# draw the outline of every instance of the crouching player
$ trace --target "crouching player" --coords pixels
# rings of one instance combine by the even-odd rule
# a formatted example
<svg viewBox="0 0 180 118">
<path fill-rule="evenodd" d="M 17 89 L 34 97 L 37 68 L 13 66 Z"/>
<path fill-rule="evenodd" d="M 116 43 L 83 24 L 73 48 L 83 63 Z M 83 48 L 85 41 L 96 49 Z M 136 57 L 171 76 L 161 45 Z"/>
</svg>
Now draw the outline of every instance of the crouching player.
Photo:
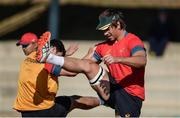
<svg viewBox="0 0 180 118">
<path fill-rule="evenodd" d="M 74 108 L 87 109 L 93 108 L 101 104 L 99 98 L 93 97 L 83 96 L 85 97 L 75 95 L 73 96 L 56 96 L 58 88 L 58 76 L 74 76 L 77 74 L 75 73 L 69 72 L 63 69 L 59 66 L 54 65 L 46 63 L 40 63 L 36 61 L 36 55 L 38 47 L 38 40 L 37 36 L 33 33 L 25 33 L 22 37 L 17 44 L 17 46 L 22 46 L 22 49 L 24 53 L 27 57 L 25 59 L 22 63 L 20 68 L 18 84 L 18 89 L 17 94 L 13 108 L 19 112 L 21 113 L 22 117 L 64 117 L 68 114 L 67 113 L 74 109 Z M 70 51 L 66 51 L 63 44 L 60 40 L 51 40 L 49 49 L 51 53 L 60 56 L 64 56 L 70 52 L 72 52 L 68 54 L 70 55 L 74 53 L 76 49 Z M 44 35 L 40 38 L 44 39 L 46 35 Z"/>
</svg>

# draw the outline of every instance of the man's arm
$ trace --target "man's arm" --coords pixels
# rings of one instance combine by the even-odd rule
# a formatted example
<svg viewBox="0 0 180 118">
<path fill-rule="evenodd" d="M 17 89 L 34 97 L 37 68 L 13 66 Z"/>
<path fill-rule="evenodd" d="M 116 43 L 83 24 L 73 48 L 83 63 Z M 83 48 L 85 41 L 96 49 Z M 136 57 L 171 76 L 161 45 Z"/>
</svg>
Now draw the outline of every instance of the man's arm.
<svg viewBox="0 0 180 118">
<path fill-rule="evenodd" d="M 144 50 L 140 50 L 142 51 L 138 51 L 134 53 L 131 57 L 114 57 L 111 55 L 107 55 L 103 57 L 103 62 L 104 60 L 105 64 L 109 64 L 118 63 L 124 64 L 129 66 L 138 68 L 145 67 L 145 66 L 147 62 L 146 54 Z"/>
</svg>

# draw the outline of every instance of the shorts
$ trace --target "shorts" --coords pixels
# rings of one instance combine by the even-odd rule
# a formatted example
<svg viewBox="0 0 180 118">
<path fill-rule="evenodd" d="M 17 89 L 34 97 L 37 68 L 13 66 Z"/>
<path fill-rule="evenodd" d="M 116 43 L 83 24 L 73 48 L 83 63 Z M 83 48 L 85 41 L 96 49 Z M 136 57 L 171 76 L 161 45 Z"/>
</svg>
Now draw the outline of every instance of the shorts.
<svg viewBox="0 0 180 118">
<path fill-rule="evenodd" d="M 55 101 L 55 105 L 52 107 L 48 109 L 43 110 L 29 111 L 20 111 L 23 118 L 24 117 L 66 117 L 69 111 L 71 105 L 71 101 L 70 97 L 64 96 L 59 96 L 57 97 L 56 97 Z"/>
<path fill-rule="evenodd" d="M 108 106 L 114 109 L 115 109 L 116 113 L 117 111 L 118 113 L 121 117 L 139 117 L 141 112 L 142 102 L 143 100 L 136 96 L 133 96 L 126 92 L 120 85 L 116 83 L 113 77 L 109 75 L 110 83 L 110 96 L 109 100 L 105 101 L 105 106 Z"/>
</svg>

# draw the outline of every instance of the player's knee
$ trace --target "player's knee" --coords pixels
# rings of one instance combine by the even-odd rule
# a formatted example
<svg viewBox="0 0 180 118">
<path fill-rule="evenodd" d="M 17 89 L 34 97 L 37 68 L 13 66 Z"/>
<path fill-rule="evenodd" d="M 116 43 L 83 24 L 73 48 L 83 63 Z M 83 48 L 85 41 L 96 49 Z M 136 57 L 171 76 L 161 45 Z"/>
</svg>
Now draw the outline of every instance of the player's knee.
<svg viewBox="0 0 180 118">
<path fill-rule="evenodd" d="M 100 68 L 98 68 L 97 74 L 89 81 L 92 86 L 95 85 L 99 85 L 101 81 L 106 73 L 105 68 L 104 70 L 101 66 Z"/>
</svg>

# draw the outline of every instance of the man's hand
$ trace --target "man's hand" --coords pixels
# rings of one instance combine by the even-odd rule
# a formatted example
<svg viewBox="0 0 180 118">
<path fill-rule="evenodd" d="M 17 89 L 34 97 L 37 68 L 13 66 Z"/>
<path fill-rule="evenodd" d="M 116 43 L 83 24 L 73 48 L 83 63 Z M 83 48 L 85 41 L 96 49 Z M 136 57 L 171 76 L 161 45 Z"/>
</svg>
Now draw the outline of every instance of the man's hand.
<svg viewBox="0 0 180 118">
<path fill-rule="evenodd" d="M 110 87 L 109 82 L 105 80 L 101 80 L 100 82 L 100 86 L 104 91 L 103 92 L 108 96 L 110 93 Z"/>
<path fill-rule="evenodd" d="M 111 56 L 113 55 L 107 54 L 109 55 L 105 55 L 102 59 L 103 60 L 105 64 L 109 64 L 116 63 L 117 62 L 115 57 Z"/>
<path fill-rule="evenodd" d="M 78 44 L 74 43 L 76 44 L 70 44 L 70 45 L 66 51 L 66 55 L 64 56 L 71 56 L 72 55 L 79 49 Z"/>
</svg>

